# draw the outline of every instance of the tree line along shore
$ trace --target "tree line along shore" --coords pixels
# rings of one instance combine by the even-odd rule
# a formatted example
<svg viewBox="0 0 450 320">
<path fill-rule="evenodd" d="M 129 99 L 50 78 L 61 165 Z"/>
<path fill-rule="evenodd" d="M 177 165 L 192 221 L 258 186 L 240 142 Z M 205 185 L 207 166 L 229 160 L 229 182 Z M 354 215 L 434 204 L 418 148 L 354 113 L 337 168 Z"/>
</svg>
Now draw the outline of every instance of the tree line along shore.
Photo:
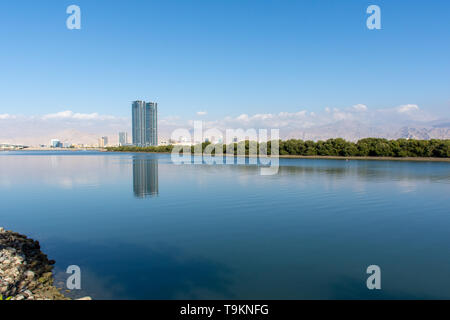
<svg viewBox="0 0 450 320">
<path fill-rule="evenodd" d="M 401 158 L 450 158 L 450 139 L 442 140 L 436 139 L 426 140 L 404 139 L 391 140 L 380 138 L 368 138 L 362 139 L 356 142 L 347 141 L 341 138 L 337 138 L 324 141 L 305 141 L 296 139 L 284 140 L 279 140 L 279 156 L 330 157 L 378 157 Z M 200 148 L 204 152 L 214 155 L 221 152 L 225 155 L 238 155 L 238 149 L 245 150 L 245 155 L 253 154 L 263 154 L 272 155 L 271 148 L 275 141 L 260 143 L 253 141 L 246 140 L 241 142 L 229 144 L 212 144 L 209 142 L 205 142 L 196 146 L 189 146 L 191 153 L 198 153 Z M 140 147 L 132 146 L 106 147 L 107 151 L 116 152 L 139 152 L 162 153 L 171 153 L 176 147 L 179 152 L 183 152 L 182 146 L 166 145 L 168 146 L 158 146 Z M 242 150 L 239 155 L 243 154 Z"/>
</svg>

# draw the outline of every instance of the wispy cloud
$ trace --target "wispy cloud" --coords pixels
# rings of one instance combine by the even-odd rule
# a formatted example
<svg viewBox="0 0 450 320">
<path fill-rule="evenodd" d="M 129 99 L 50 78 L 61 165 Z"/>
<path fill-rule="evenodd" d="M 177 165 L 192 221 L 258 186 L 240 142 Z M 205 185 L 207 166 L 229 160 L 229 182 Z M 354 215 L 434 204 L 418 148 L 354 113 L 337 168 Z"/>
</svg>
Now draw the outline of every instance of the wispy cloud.
<svg viewBox="0 0 450 320">
<path fill-rule="evenodd" d="M 414 104 L 406 104 L 408 105 L 404 105 L 397 107 L 398 114 L 399 113 L 410 113 L 421 110 L 420 109 L 419 106 L 418 106 Z"/>
<path fill-rule="evenodd" d="M 362 104 L 358 104 L 351 107 L 351 108 L 356 111 L 364 112 L 368 110 L 368 107 L 366 105 Z"/>
<path fill-rule="evenodd" d="M 107 120 L 114 120 L 119 118 L 113 116 L 107 115 L 101 115 L 97 113 L 76 113 L 72 111 L 68 110 L 66 111 L 59 112 L 57 113 L 47 114 L 41 117 L 42 120 L 102 120 L 100 121 Z"/>
<path fill-rule="evenodd" d="M 207 115 L 207 112 L 205 111 L 198 111 L 196 114 L 199 116 L 203 116 Z"/>
<path fill-rule="evenodd" d="M 81 113 L 68 110 L 55 113 L 42 115 L 22 115 L 0 114 L 0 141 L 32 145 L 44 144 L 48 144 L 50 139 L 57 138 L 65 142 L 93 144 L 97 142 L 98 137 L 106 135 L 110 137 L 110 141 L 115 141 L 119 131 L 130 131 L 131 123 L 130 119 L 126 117 L 120 117 L 95 113 Z"/>
<path fill-rule="evenodd" d="M 0 114 L 0 120 L 14 119 L 15 117 L 14 115 L 6 114 Z"/>
</svg>

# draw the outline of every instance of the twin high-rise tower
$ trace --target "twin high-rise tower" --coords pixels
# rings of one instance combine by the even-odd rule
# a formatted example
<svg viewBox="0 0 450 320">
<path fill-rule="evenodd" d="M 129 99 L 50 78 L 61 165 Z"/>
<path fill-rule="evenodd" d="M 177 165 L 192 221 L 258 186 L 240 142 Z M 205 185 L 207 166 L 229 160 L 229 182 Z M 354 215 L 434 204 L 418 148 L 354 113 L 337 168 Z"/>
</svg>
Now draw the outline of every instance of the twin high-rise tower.
<svg viewBox="0 0 450 320">
<path fill-rule="evenodd" d="M 157 110 L 157 103 L 141 101 L 139 100 L 132 103 L 132 141 L 133 145 L 141 147 L 150 146 L 157 146 L 158 144 Z"/>
</svg>

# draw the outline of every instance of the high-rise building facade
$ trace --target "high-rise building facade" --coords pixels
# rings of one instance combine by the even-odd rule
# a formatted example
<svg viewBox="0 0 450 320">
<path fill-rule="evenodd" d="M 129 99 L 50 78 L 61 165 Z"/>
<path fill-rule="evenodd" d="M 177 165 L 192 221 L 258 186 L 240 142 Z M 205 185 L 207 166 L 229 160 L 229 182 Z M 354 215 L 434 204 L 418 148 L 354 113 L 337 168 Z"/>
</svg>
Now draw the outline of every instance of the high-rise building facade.
<svg viewBox="0 0 450 320">
<path fill-rule="evenodd" d="M 139 100 L 132 103 L 132 141 L 133 145 L 142 147 L 149 146 L 157 146 L 158 144 L 157 112 L 157 103 L 141 101 Z"/>
<path fill-rule="evenodd" d="M 108 137 L 104 136 L 105 137 L 101 137 L 99 140 L 99 144 L 98 142 L 99 147 L 103 148 L 107 146 L 108 146 Z"/>
<path fill-rule="evenodd" d="M 119 146 L 126 146 L 128 143 L 128 136 L 127 132 L 119 132 Z"/>
</svg>

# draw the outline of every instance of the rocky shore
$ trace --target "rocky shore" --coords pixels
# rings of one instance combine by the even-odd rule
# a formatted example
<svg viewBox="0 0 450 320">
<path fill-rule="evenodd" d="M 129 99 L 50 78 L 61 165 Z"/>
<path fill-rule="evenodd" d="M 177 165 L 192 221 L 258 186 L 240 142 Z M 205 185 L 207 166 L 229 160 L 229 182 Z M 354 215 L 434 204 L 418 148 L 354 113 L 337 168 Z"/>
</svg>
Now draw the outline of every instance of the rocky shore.
<svg viewBox="0 0 450 320">
<path fill-rule="evenodd" d="M 53 284 L 53 276 L 52 271 L 55 261 L 48 259 L 47 255 L 41 252 L 39 242 L 29 239 L 25 236 L 11 231 L 6 231 L 0 227 L 0 298 L 14 300 L 71 300 L 64 296 Z"/>
</svg>

